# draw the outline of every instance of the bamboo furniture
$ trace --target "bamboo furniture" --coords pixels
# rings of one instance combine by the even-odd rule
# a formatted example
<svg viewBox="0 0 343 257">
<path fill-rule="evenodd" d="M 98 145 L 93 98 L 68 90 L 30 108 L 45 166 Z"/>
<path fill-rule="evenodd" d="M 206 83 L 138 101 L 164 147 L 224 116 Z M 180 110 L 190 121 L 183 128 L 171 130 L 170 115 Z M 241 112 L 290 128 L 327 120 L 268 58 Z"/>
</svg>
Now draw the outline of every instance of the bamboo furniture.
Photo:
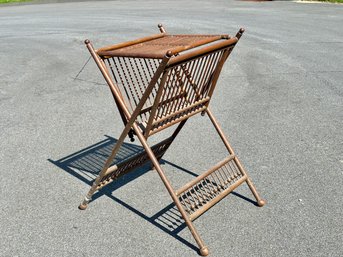
<svg viewBox="0 0 343 257">
<path fill-rule="evenodd" d="M 244 182 L 246 182 L 256 199 L 258 206 L 262 206 L 266 203 L 260 197 L 209 108 L 210 101 L 223 65 L 245 30 L 241 28 L 234 38 L 227 35 L 169 35 L 159 23 L 160 33 L 135 40 L 105 47 L 95 50 L 89 40 L 85 40 L 85 44 L 109 86 L 125 126 L 106 163 L 79 207 L 83 211 L 87 206 L 94 192 L 114 181 L 119 177 L 150 161 L 159 175 L 199 247 L 201 256 L 209 255 L 208 249 L 200 237 L 192 222 L 202 214 Z M 178 189 L 174 189 L 165 174 L 159 162 L 188 119 L 199 113 L 208 116 L 228 151 L 228 156 L 213 167 Z M 145 151 L 121 163 L 111 166 L 113 160 L 128 135 L 133 142 L 135 135 L 139 140 Z M 154 146 L 150 146 L 147 140 L 151 136 L 173 125 L 177 125 L 172 135 Z"/>
</svg>

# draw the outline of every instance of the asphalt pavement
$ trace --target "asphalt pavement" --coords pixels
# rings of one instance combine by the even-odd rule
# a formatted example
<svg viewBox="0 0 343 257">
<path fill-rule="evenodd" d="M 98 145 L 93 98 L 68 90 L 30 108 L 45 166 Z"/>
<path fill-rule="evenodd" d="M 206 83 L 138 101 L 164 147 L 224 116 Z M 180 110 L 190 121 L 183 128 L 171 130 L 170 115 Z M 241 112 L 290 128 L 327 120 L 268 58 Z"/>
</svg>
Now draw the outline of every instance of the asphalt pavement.
<svg viewBox="0 0 343 257">
<path fill-rule="evenodd" d="M 308 4 L 285 1 L 257 2 L 227 0 L 223 1 L 96 1 L 0 6 L 0 247 L 1 256 L 197 256 L 196 245 L 190 233 L 178 216 L 169 196 L 156 172 L 144 167 L 112 184 L 96 195 L 86 211 L 81 211 L 77 208 L 109 151 L 118 138 L 123 127 L 109 91 L 92 60 L 82 69 L 89 56 L 83 42 L 87 37 L 97 47 L 158 33 L 157 24 L 162 22 L 169 33 L 228 33 L 234 35 L 241 26 L 247 29 L 224 68 L 211 103 L 211 108 L 260 193 L 268 202 L 262 209 L 253 204 L 254 198 L 246 185 L 241 186 L 193 223 L 210 250 L 210 256 L 312 256 L 343 256 L 343 190 L 343 26 L 343 4 Z M 189 121 L 163 159 L 163 168 L 176 189 L 225 157 L 225 150 L 207 117 L 198 116 Z M 137 142 L 126 141 L 122 154 L 131 154 L 141 149 Z"/>
</svg>

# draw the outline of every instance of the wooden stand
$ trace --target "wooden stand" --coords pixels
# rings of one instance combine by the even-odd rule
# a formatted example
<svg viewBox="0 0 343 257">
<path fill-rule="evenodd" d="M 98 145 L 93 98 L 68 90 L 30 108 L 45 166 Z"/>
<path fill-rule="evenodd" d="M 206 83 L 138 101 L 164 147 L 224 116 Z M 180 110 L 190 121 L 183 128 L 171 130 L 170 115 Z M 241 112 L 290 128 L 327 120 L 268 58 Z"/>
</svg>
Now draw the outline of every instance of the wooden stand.
<svg viewBox="0 0 343 257">
<path fill-rule="evenodd" d="M 260 207 L 266 203 L 259 196 L 254 186 L 209 108 L 210 101 L 223 65 L 243 33 L 243 28 L 233 38 L 228 35 L 168 35 L 162 25 L 158 25 L 161 33 L 132 41 L 105 47 L 95 50 L 89 40 L 84 41 L 87 47 L 110 88 L 124 123 L 125 127 L 102 170 L 84 199 L 78 208 L 85 210 L 94 192 L 114 181 L 119 177 L 150 161 L 159 175 L 171 197 L 181 214 L 199 247 L 199 251 L 202 256 L 208 255 L 209 251 L 200 237 L 192 222 L 245 181 L 248 185 Z M 229 155 L 213 167 L 179 189 L 175 190 L 167 178 L 159 162 L 188 119 L 198 113 L 207 114 L 227 149 Z M 110 166 L 124 141 L 127 135 L 132 140 L 136 136 L 146 151 L 139 154 L 117 165 Z M 175 130 L 171 136 L 159 143 L 151 147 L 148 143 L 147 138 L 173 125 L 177 125 Z"/>
</svg>

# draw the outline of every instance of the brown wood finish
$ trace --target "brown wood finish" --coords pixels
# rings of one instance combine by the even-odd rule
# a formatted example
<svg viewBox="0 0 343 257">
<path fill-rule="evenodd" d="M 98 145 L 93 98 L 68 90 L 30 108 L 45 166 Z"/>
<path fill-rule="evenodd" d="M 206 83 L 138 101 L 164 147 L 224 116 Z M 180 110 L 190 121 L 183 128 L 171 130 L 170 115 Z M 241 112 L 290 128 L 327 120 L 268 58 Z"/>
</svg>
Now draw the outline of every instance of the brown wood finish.
<svg viewBox="0 0 343 257">
<path fill-rule="evenodd" d="M 79 207 L 82 211 L 87 208 L 94 192 L 114 181 L 123 175 L 134 170 L 149 161 L 159 175 L 199 247 L 199 253 L 205 257 L 209 252 L 192 222 L 244 182 L 246 181 L 260 207 L 266 203 L 259 196 L 253 184 L 233 150 L 216 120 L 208 107 L 222 68 L 222 67 L 245 30 L 241 28 L 233 39 L 228 35 L 168 35 L 161 24 L 157 25 L 161 33 L 127 42 L 105 47 L 95 50 L 89 40 L 85 41 L 86 46 L 108 84 L 125 126 L 106 163 Z M 208 116 L 228 151 L 228 157 L 177 190 L 172 187 L 159 162 L 189 118 L 200 112 Z M 128 134 L 132 141 L 136 135 L 145 151 L 113 166 L 111 164 Z M 152 135 L 178 124 L 170 137 L 151 147 L 147 141 Z"/>
</svg>

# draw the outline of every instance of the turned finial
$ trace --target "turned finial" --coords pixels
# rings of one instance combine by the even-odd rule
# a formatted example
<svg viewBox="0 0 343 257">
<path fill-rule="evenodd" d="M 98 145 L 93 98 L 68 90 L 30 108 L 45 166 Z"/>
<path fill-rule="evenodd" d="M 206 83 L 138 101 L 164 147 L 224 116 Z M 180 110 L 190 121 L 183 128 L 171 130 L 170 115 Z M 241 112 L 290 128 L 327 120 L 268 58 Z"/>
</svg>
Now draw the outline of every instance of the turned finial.
<svg viewBox="0 0 343 257">
<path fill-rule="evenodd" d="M 158 27 L 161 33 L 166 33 L 166 32 L 162 24 L 160 23 L 159 22 Z"/>
<path fill-rule="evenodd" d="M 170 50 L 168 50 L 166 54 L 167 57 L 172 57 L 173 56 L 173 52 Z"/>
<path fill-rule="evenodd" d="M 236 36 L 239 40 L 240 38 L 244 32 L 246 30 L 244 28 L 240 28 L 236 35 Z"/>
</svg>

